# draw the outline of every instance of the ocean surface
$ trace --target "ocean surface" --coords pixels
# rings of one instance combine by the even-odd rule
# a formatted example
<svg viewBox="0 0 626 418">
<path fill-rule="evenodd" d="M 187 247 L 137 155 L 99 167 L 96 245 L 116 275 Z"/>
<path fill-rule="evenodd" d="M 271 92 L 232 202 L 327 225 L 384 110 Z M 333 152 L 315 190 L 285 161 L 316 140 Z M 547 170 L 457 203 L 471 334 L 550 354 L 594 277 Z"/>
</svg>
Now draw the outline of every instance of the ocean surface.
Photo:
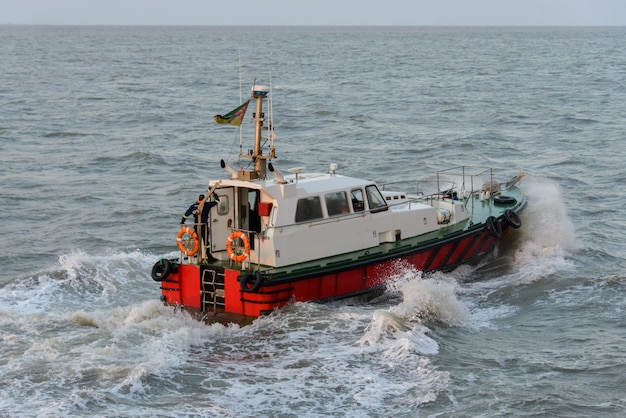
<svg viewBox="0 0 626 418">
<path fill-rule="evenodd" d="M 0 417 L 498 417 L 502 416 L 621 417 L 626 414 L 626 28 L 266 27 L 72 27 L 4 25 L 0 35 Z M 177 255 L 175 237 L 181 215 L 212 178 L 226 178 L 218 163 L 223 157 L 236 166 L 240 131 L 213 122 L 213 116 L 230 111 L 246 98 L 254 79 L 271 87 L 279 169 L 302 166 L 308 171 L 326 171 L 333 161 L 341 174 L 366 177 L 382 183 L 430 177 L 436 170 L 461 165 L 491 166 L 502 181 L 524 170 L 528 206 L 521 215 L 523 225 L 493 259 L 446 274 L 423 275 L 401 268 L 387 292 L 372 301 L 352 300 L 329 304 L 297 303 L 247 325 L 201 323 L 159 301 L 159 286 L 149 276 L 156 259 Z M 250 117 L 246 118 L 243 138 L 251 137 Z"/>
</svg>

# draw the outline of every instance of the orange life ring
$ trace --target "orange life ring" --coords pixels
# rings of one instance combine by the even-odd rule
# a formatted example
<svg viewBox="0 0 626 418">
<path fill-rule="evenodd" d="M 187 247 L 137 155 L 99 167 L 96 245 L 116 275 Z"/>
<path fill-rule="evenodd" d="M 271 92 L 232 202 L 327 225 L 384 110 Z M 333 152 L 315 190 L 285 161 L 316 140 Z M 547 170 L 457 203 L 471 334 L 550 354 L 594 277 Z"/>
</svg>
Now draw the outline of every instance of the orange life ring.
<svg viewBox="0 0 626 418">
<path fill-rule="evenodd" d="M 247 235 L 242 231 L 235 231 L 230 234 L 227 240 L 226 247 L 229 256 L 233 261 L 238 262 L 243 262 L 249 255 L 250 249 L 250 245 Z M 243 252 L 239 253 L 233 250 L 233 241 L 236 239 L 241 239 L 243 243 Z"/>
<path fill-rule="evenodd" d="M 187 256 L 190 257 L 194 256 L 199 250 L 200 246 L 197 234 L 192 228 L 182 226 L 177 235 L 177 239 L 178 246 L 181 252 Z M 188 245 L 191 240 L 193 240 L 193 248 L 189 249 Z M 188 237 L 183 239 L 183 235 L 189 235 L 191 238 Z"/>
</svg>

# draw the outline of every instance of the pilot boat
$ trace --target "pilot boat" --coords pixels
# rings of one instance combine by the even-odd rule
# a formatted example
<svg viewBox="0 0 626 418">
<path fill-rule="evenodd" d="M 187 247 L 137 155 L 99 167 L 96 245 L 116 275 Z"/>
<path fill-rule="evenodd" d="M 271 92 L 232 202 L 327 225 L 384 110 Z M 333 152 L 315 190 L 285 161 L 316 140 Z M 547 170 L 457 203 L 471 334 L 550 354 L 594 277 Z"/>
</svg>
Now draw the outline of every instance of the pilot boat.
<svg viewBox="0 0 626 418">
<path fill-rule="evenodd" d="M 159 259 L 152 268 L 151 277 L 160 284 L 161 298 L 166 304 L 180 307 L 202 320 L 223 319 L 246 323 L 293 302 L 327 301 L 364 295 L 381 290 L 396 277 L 399 268 L 410 267 L 425 272 L 450 271 L 463 264 L 476 263 L 488 256 L 511 231 L 521 227 L 520 213 L 527 201 L 517 184 L 525 177 L 520 173 L 503 182 L 497 181 L 491 168 L 470 166 L 453 167 L 438 172 L 431 178 L 400 190 L 397 185 L 378 185 L 374 181 L 341 175 L 336 164 L 330 164 L 327 172 L 308 172 L 302 167 L 289 168 L 283 172 L 275 166 L 274 128 L 271 118 L 265 119 L 262 103 L 269 98 L 271 115 L 271 93 L 269 88 L 256 85 L 252 87 L 250 100 L 224 116 L 215 116 L 217 122 L 240 126 L 249 103 L 255 104 L 253 149 L 239 153 L 239 163 L 249 168 L 234 167 L 222 160 L 225 178 L 208 181 L 205 198 L 198 204 L 196 225 L 182 225 L 177 236 L 179 257 Z"/>
</svg>

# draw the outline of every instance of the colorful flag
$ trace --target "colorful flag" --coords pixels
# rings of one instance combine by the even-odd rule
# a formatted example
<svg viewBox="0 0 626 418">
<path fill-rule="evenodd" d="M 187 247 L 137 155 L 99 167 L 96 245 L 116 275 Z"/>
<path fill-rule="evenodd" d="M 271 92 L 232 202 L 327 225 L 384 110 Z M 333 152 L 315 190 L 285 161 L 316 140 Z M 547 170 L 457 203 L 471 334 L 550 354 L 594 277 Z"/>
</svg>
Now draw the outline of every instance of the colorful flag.
<svg viewBox="0 0 626 418">
<path fill-rule="evenodd" d="M 249 99 L 248 101 L 238 107 L 225 115 L 218 115 L 214 116 L 215 121 L 219 124 L 230 124 L 236 126 L 241 126 L 246 111 L 249 103 Z"/>
</svg>

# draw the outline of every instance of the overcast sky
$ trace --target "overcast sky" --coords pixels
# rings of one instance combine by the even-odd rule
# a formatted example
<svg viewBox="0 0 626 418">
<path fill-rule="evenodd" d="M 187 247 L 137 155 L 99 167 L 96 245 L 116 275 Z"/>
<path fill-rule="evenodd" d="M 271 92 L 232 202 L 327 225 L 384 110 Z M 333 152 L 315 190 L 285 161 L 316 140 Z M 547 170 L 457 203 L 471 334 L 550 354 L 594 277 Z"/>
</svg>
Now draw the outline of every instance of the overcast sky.
<svg viewBox="0 0 626 418">
<path fill-rule="evenodd" d="M 0 0 L 0 24 L 113 25 L 425 25 L 433 26 L 448 25 L 541 25 L 582 25 L 586 26 L 607 25 L 621 26 L 626 25 L 626 0 L 218 0 Z"/>
</svg>

